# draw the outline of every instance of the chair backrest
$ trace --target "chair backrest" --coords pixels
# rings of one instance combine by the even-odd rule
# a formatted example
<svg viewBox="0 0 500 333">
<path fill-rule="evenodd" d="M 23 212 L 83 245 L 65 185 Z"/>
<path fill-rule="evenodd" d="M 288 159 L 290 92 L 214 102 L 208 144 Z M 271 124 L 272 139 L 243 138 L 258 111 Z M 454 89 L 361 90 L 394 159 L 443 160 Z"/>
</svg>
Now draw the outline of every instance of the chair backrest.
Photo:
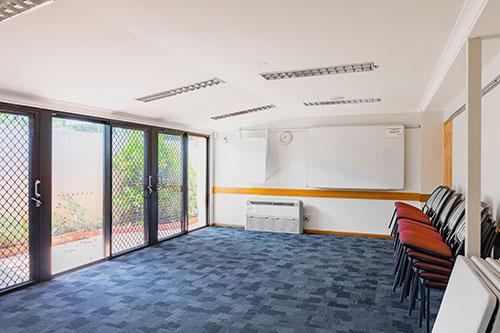
<svg viewBox="0 0 500 333">
<path fill-rule="evenodd" d="M 447 242 L 449 244 L 452 251 L 455 256 L 462 255 L 463 255 L 464 251 L 465 241 L 465 216 L 463 216 L 461 220 L 458 224 L 455 230 L 455 231 Z"/>
<path fill-rule="evenodd" d="M 465 242 L 465 214 L 463 214 L 454 231 L 450 235 L 446 241 L 449 245 L 455 255 L 455 256 L 464 254 Z M 489 228 L 491 224 L 491 212 L 488 206 L 484 205 L 481 212 L 481 231 L 485 228 Z M 483 250 L 488 251 L 487 250 L 484 244 L 486 239 L 482 237 L 481 240 L 481 244 Z M 459 206 L 464 205 L 464 213 L 465 211 L 465 201 Z M 482 254 L 484 253 L 482 249 Z M 483 234 L 483 232 L 480 233 Z M 491 251 L 491 249 L 488 250 Z"/>
<path fill-rule="evenodd" d="M 457 251 L 463 241 L 465 234 L 465 200 L 461 200 L 456 206 L 451 213 L 447 221 L 446 230 L 443 234 L 446 242 L 451 247 L 452 251 Z"/>
<path fill-rule="evenodd" d="M 496 223 L 493 218 L 489 208 L 482 218 L 481 227 L 481 257 L 484 258 L 488 257 L 491 253 L 497 233 L 496 230 Z"/>
<path fill-rule="evenodd" d="M 433 204 L 433 209 L 432 207 L 433 214 L 434 215 L 430 216 L 430 220 L 432 221 L 433 225 L 437 224 L 440 219 L 441 219 L 441 215 L 443 212 L 448 202 L 452 197 L 455 192 L 454 190 L 448 189 L 444 189 L 441 198 L 441 200 L 436 200 Z"/>
<path fill-rule="evenodd" d="M 439 210 L 443 205 L 448 198 L 450 194 L 451 189 L 450 189 L 446 187 L 442 187 L 436 195 L 432 202 L 431 203 L 426 213 L 429 217 L 434 218 L 434 217 L 439 211 Z"/>
<path fill-rule="evenodd" d="M 455 192 L 447 201 L 443 207 L 439 214 L 439 218 L 434 220 L 434 224 L 437 229 L 443 234 L 447 237 L 449 235 L 450 229 L 448 225 L 448 221 L 455 209 L 463 200 L 462 194 Z"/>
<path fill-rule="evenodd" d="M 447 187 L 443 185 L 439 185 L 441 186 L 436 187 L 429 197 L 425 204 L 422 208 L 422 211 L 426 213 L 429 209 L 432 203 L 436 198 L 436 196 L 444 189 L 442 188 L 447 188 Z"/>
</svg>

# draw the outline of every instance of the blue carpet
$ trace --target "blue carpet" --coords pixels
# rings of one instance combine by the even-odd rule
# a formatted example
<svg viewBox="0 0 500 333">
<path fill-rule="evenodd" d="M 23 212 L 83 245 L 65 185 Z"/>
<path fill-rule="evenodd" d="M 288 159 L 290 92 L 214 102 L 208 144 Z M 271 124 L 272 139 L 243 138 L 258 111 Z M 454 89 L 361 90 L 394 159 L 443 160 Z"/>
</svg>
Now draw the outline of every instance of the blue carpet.
<svg viewBox="0 0 500 333">
<path fill-rule="evenodd" d="M 0 297 L 0 333 L 21 332 L 187 332 L 420 332 L 416 315 L 407 317 L 407 302 L 399 303 L 399 293 L 392 293 L 392 240 L 322 235 L 295 235 L 249 232 L 243 230 L 222 228 L 205 228 L 149 248 L 61 276 L 51 281 L 9 294 Z M 436 312 L 441 296 L 433 292 L 432 312 Z"/>
</svg>

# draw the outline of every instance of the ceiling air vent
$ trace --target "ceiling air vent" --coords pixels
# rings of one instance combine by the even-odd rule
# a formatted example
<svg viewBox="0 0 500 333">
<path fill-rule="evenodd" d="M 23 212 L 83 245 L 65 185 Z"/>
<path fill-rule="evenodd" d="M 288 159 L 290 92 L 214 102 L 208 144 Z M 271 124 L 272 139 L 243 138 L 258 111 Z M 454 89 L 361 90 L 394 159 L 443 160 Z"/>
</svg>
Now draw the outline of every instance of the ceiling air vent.
<svg viewBox="0 0 500 333">
<path fill-rule="evenodd" d="M 305 102 L 303 104 L 308 107 L 313 106 L 319 106 L 336 105 L 355 104 L 376 103 L 381 102 L 381 98 L 356 98 L 356 99 L 334 100 L 325 101 Z"/>
<path fill-rule="evenodd" d="M 136 100 L 146 103 L 165 98 L 193 91 L 218 85 L 226 82 L 217 78 L 213 78 L 213 79 L 196 83 L 165 91 L 138 98 Z"/>
<path fill-rule="evenodd" d="M 362 72 L 366 72 L 375 70 L 378 66 L 375 65 L 374 62 L 370 62 L 366 63 L 363 63 L 340 65 L 328 67 L 324 67 L 309 69 L 299 70 L 283 71 L 271 72 L 259 73 L 263 78 L 267 80 L 276 80 L 296 78 L 306 77 L 310 77 L 328 75 L 350 73 Z"/>
<path fill-rule="evenodd" d="M 276 107 L 277 106 L 270 104 L 272 105 L 267 105 L 254 108 L 240 111 L 221 115 L 211 117 L 211 119 L 216 120 L 224 119 L 226 118 L 243 115 L 245 114 L 263 111 L 271 109 Z"/>
<path fill-rule="evenodd" d="M 43 5 L 55 2 L 53 0 L 0 0 L 0 22 L 1 22 L 19 15 L 35 8 L 39 8 L 42 4 Z"/>
</svg>

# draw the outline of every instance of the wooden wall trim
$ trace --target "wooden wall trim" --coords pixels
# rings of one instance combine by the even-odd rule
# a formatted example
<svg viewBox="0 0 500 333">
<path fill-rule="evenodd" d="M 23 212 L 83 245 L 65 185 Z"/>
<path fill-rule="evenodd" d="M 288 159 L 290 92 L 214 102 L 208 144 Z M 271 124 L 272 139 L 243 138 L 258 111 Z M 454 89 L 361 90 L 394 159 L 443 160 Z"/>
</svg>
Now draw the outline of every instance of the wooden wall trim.
<svg viewBox="0 0 500 333">
<path fill-rule="evenodd" d="M 244 229 L 245 227 L 244 225 L 232 224 L 227 224 L 213 223 L 209 225 L 213 227 L 222 227 L 231 228 Z"/>
<path fill-rule="evenodd" d="M 374 191 L 358 191 L 336 190 L 304 189 L 269 188 L 248 188 L 226 187 L 213 187 L 213 194 L 236 194 L 257 195 L 280 196 L 305 197 L 337 198 L 350 199 L 384 200 L 418 201 L 426 202 L 430 194 L 423 194 L 411 192 Z"/>
<path fill-rule="evenodd" d="M 341 236 L 356 237 L 377 238 L 381 238 L 388 239 L 393 237 L 390 235 L 383 234 L 361 233 L 347 232 L 333 231 L 325 230 L 309 229 L 304 229 L 304 234 L 313 234 L 332 235 Z M 242 229 L 246 228 L 242 225 L 228 224 L 219 224 L 215 223 L 210 226 L 217 227 L 235 228 Z"/>
<path fill-rule="evenodd" d="M 357 237 L 376 238 L 380 238 L 389 239 L 393 237 L 390 235 L 383 234 L 361 233 L 348 232 L 332 231 L 321 230 L 311 229 L 304 229 L 304 233 L 307 234 L 316 234 L 331 235 L 342 236 Z"/>
</svg>

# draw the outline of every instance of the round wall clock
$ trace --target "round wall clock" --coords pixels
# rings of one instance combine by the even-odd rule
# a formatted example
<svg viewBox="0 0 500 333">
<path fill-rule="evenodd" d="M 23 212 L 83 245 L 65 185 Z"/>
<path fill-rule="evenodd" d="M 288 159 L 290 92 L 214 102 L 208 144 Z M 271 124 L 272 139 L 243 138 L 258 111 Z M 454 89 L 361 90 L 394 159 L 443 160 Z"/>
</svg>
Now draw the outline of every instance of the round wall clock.
<svg viewBox="0 0 500 333">
<path fill-rule="evenodd" d="M 282 144 L 287 145 L 292 141 L 293 137 L 292 133 L 289 131 L 282 131 L 279 136 L 279 140 Z"/>
</svg>

